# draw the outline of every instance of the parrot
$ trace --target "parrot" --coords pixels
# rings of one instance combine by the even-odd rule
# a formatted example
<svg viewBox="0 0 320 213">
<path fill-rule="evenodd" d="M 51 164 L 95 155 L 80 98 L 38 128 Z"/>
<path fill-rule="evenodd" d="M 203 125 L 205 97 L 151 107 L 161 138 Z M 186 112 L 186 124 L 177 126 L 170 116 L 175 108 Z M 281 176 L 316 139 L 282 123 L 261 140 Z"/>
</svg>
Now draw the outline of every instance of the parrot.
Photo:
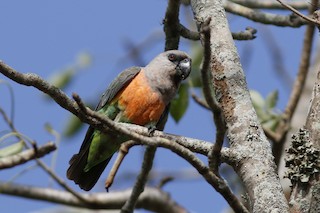
<svg viewBox="0 0 320 213">
<path fill-rule="evenodd" d="M 121 122 L 134 124 L 146 127 L 151 131 L 158 130 L 163 130 L 168 117 L 170 102 L 177 94 L 181 82 L 187 78 L 191 71 L 191 59 L 186 52 L 178 50 L 170 50 L 161 53 L 152 60 L 144 67 L 130 67 L 121 72 L 111 83 L 104 93 L 103 93 L 95 111 L 104 115 L 116 122 Z M 86 191 L 91 190 L 98 180 L 102 173 L 114 154 L 119 150 L 121 143 L 129 140 L 130 138 L 112 131 L 102 132 L 89 126 L 78 154 L 73 155 L 69 162 L 69 167 L 67 171 L 67 178 L 74 181 L 82 189 Z"/>
</svg>

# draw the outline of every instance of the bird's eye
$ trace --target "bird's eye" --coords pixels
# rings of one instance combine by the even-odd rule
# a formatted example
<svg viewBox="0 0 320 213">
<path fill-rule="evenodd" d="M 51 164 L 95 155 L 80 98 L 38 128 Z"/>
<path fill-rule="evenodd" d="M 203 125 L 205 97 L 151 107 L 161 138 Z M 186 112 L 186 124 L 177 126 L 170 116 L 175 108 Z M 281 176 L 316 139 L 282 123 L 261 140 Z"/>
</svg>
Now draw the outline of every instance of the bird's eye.
<svg viewBox="0 0 320 213">
<path fill-rule="evenodd" d="M 168 54 L 168 59 L 173 62 L 174 61 L 176 60 L 176 56 L 174 54 L 170 54 L 169 56 Z"/>
</svg>

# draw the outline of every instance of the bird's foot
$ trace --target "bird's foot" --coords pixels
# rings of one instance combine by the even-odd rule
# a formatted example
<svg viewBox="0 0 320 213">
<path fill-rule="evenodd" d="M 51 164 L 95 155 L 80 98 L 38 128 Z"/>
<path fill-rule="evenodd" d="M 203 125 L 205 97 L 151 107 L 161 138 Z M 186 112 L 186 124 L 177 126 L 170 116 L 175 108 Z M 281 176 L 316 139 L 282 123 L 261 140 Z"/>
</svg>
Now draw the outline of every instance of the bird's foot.
<svg viewBox="0 0 320 213">
<path fill-rule="evenodd" d="M 156 126 L 152 125 L 153 126 L 149 126 L 148 129 L 148 134 L 151 138 L 153 136 L 156 129 Z"/>
</svg>

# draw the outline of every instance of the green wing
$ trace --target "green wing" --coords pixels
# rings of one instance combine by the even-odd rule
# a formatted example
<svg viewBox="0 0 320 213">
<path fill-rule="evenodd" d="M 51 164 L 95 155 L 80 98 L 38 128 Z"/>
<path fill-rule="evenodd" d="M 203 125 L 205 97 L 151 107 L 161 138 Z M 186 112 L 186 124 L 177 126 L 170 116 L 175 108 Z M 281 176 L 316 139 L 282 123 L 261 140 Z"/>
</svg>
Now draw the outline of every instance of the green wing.
<svg viewBox="0 0 320 213">
<path fill-rule="evenodd" d="M 87 172 L 83 171 L 87 164 L 88 155 L 93 133 L 94 135 L 94 128 L 90 126 L 87 132 L 78 154 L 73 155 L 69 162 L 70 165 L 67 171 L 67 175 L 68 179 L 73 180 L 77 184 L 83 189 L 87 191 L 91 189 L 95 184 L 98 180 L 106 166 L 110 162 L 111 157 L 89 169 L 91 170 Z M 134 77 L 140 72 L 141 68 L 139 67 L 132 67 L 125 70 L 118 75 L 112 82 L 107 89 L 103 94 L 95 110 L 98 111 L 111 101 L 122 88 L 129 84 Z"/>
</svg>

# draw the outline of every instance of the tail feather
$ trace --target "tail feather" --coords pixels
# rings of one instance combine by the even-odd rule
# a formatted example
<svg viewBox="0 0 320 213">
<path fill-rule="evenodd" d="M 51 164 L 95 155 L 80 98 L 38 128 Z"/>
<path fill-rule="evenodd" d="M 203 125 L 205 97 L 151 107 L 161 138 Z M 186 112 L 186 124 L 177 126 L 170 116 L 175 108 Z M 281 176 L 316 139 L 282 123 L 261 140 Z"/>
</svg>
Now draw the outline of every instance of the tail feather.
<svg viewBox="0 0 320 213">
<path fill-rule="evenodd" d="M 111 159 L 111 155 L 109 158 L 102 162 L 91 168 L 89 172 L 84 172 L 84 169 L 87 163 L 88 150 L 87 153 L 82 153 L 76 154 L 71 158 L 70 163 L 69 161 L 70 166 L 67 171 L 67 178 L 74 181 L 75 183 L 79 185 L 80 188 L 87 191 L 91 190 L 98 180 L 107 165 Z"/>
</svg>

